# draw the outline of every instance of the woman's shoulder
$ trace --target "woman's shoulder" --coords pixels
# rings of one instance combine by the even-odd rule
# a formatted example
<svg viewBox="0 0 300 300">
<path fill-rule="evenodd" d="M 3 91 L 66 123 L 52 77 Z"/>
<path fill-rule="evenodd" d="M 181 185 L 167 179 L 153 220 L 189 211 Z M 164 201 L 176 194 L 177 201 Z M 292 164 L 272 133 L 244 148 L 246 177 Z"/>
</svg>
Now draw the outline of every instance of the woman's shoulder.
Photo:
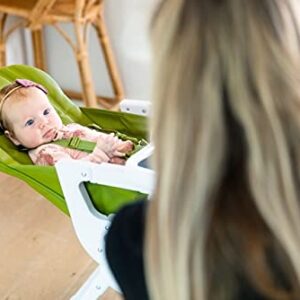
<svg viewBox="0 0 300 300">
<path fill-rule="evenodd" d="M 124 295 L 125 299 L 129 300 L 133 300 L 137 299 L 144 300 L 148 299 L 145 277 L 144 271 L 143 256 L 144 233 L 145 225 L 145 214 L 148 201 L 142 200 L 126 206 L 117 213 L 113 220 L 110 228 L 106 237 L 106 255 L 111 269 Z"/>
<path fill-rule="evenodd" d="M 143 200 L 137 201 L 137 202 L 127 205 L 121 209 L 115 216 L 110 227 L 110 229 L 107 235 L 107 239 L 115 240 L 115 236 L 117 241 L 123 244 L 124 247 L 132 247 L 137 250 L 136 246 L 142 247 L 145 223 L 145 216 L 147 201 Z"/>
</svg>

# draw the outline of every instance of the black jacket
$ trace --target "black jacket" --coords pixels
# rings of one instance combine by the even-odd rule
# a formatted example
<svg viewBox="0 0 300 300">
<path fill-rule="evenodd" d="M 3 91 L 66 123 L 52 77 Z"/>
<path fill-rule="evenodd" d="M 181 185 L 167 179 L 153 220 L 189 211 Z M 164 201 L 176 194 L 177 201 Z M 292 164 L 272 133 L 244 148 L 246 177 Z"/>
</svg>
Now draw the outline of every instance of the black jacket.
<svg viewBox="0 0 300 300">
<path fill-rule="evenodd" d="M 106 255 L 112 271 L 123 293 L 126 300 L 145 300 L 149 299 L 148 297 L 144 274 L 143 253 L 143 244 L 145 215 L 146 201 L 139 201 L 132 204 L 128 205 L 121 209 L 114 218 L 106 237 Z"/>
<path fill-rule="evenodd" d="M 149 299 L 145 278 L 143 258 L 143 246 L 145 222 L 145 213 L 147 205 L 147 201 L 138 201 L 133 204 L 127 205 L 118 212 L 114 218 L 111 226 L 106 237 L 106 253 L 109 265 L 123 293 L 126 300 L 145 300 Z M 257 292 L 247 281 L 240 278 L 240 283 L 238 292 L 235 298 L 237 300 L 268 300 Z"/>
</svg>

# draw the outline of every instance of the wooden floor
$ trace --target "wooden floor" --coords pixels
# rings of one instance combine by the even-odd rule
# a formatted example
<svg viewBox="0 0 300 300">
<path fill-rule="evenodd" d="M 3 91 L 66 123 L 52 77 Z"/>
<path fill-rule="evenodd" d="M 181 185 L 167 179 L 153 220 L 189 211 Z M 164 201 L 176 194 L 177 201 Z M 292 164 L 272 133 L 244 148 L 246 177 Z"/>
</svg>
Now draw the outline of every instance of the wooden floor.
<svg viewBox="0 0 300 300">
<path fill-rule="evenodd" d="M 58 300 L 69 299 L 71 295 L 75 293 L 91 272 L 95 269 L 96 265 L 87 255 L 78 242 L 72 228 L 70 218 L 59 211 L 56 207 L 25 184 L 17 179 L 0 173 L 0 196 L 1 201 L 0 210 L 0 299 L 9 300 Z"/>
</svg>

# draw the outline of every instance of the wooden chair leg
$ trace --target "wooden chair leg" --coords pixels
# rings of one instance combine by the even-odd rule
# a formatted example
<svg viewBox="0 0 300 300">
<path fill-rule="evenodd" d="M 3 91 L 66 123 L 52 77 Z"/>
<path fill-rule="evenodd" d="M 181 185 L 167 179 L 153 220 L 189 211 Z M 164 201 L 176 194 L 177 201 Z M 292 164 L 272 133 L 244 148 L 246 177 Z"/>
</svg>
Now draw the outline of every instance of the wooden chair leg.
<svg viewBox="0 0 300 300">
<path fill-rule="evenodd" d="M 34 63 L 36 67 L 41 69 L 45 71 L 47 70 L 46 62 L 45 57 L 45 48 L 44 43 L 43 32 L 42 28 L 38 28 L 40 29 L 35 29 L 31 30 L 32 39 L 33 49 L 34 59 Z"/>
<path fill-rule="evenodd" d="M 75 30 L 77 41 L 77 53 L 75 53 L 78 66 L 80 75 L 82 88 L 83 92 L 83 98 L 85 106 L 90 107 L 97 107 L 97 100 L 94 87 L 88 55 L 88 51 L 86 42 L 84 40 L 82 28 L 82 24 L 75 23 Z"/>
<path fill-rule="evenodd" d="M 6 56 L 5 41 L 1 39 L 0 40 L 0 67 L 2 67 L 6 65 Z"/>
<path fill-rule="evenodd" d="M 113 89 L 117 102 L 118 102 L 124 98 L 124 94 L 122 82 L 120 78 L 119 72 L 118 72 L 114 57 L 109 40 L 107 33 L 105 24 L 103 18 L 102 13 L 103 12 L 99 13 L 96 19 L 94 20 L 93 25 L 97 33 L 98 38 L 103 52 L 104 57 L 107 67 L 112 84 Z"/>
<path fill-rule="evenodd" d="M 1 16 L 0 23 L 0 67 L 1 67 L 6 65 L 6 41 L 4 31 L 5 23 L 7 18 L 7 14 L 3 13 Z"/>
<path fill-rule="evenodd" d="M 36 67 L 45 71 L 47 71 L 47 68 L 45 56 L 45 46 L 43 36 L 43 29 L 41 28 L 37 28 L 39 29 L 32 29 L 31 32 L 32 44 L 34 59 L 34 64 Z"/>
</svg>

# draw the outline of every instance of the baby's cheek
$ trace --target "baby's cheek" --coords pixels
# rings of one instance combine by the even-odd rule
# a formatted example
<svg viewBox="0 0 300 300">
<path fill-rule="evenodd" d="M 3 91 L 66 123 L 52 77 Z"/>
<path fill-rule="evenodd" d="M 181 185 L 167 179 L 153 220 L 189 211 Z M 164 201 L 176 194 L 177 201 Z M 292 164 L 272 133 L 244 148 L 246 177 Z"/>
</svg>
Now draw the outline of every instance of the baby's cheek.
<svg viewBox="0 0 300 300">
<path fill-rule="evenodd" d="M 15 134 L 15 137 L 21 145 L 27 147 L 25 148 L 30 148 L 33 142 L 34 142 L 31 137 L 26 130 L 16 130 L 14 136 Z"/>
<path fill-rule="evenodd" d="M 39 135 L 27 135 L 26 139 L 29 146 L 30 147 L 34 148 L 42 144 L 43 142 L 40 137 Z"/>
<path fill-rule="evenodd" d="M 63 123 L 62 125 L 62 121 L 58 115 L 54 115 L 56 116 L 53 116 L 52 120 L 51 120 L 53 125 L 58 128 L 62 127 Z"/>
</svg>

